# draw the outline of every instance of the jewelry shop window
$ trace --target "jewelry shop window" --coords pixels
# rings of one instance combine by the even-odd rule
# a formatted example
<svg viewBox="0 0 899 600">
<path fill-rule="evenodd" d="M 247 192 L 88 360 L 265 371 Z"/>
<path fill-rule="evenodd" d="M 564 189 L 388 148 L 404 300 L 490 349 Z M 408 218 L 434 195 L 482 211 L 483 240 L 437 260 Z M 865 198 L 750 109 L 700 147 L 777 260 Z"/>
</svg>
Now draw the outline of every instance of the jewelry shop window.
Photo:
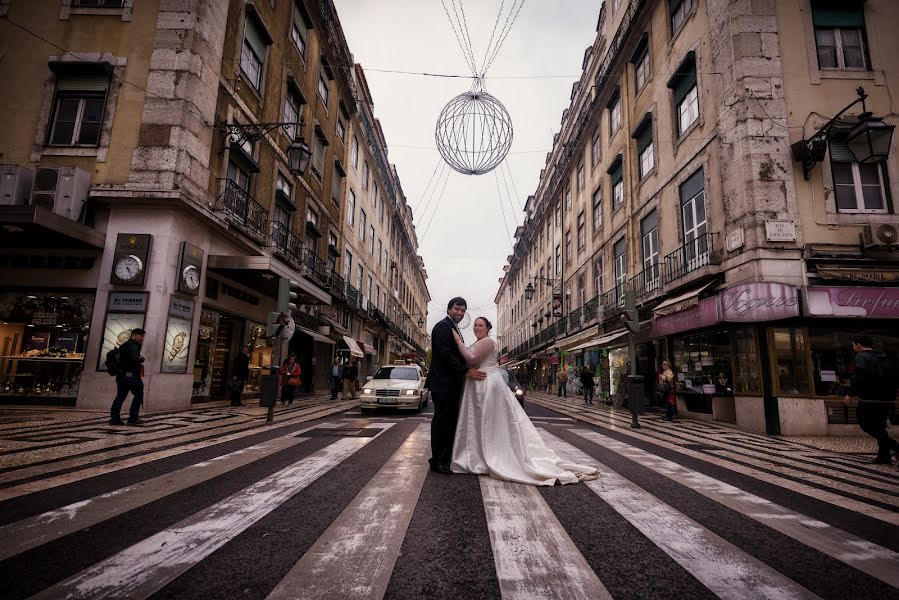
<svg viewBox="0 0 899 600">
<path fill-rule="evenodd" d="M 770 352 L 772 363 L 772 372 L 775 385 L 775 394 L 786 396 L 808 395 L 810 391 L 806 341 L 803 328 L 769 328 L 770 346 Z"/>
</svg>

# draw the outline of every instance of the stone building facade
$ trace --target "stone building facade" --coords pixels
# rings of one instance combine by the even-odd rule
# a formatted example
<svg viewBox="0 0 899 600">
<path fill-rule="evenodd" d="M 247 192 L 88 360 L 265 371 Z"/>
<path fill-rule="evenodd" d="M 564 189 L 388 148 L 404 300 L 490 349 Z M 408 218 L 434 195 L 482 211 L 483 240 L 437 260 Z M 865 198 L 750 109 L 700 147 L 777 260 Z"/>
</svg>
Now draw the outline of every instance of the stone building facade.
<svg viewBox="0 0 899 600">
<path fill-rule="evenodd" d="M 862 104 L 853 105 L 826 131 L 827 155 L 806 173 L 792 150 L 857 98 L 859 85 L 866 93 L 865 108 L 891 125 L 897 120 L 891 97 L 898 83 L 897 46 L 887 28 L 899 15 L 899 5 L 885 1 L 854 2 L 745 0 L 606 0 L 601 9 L 595 42 L 585 53 L 582 78 L 572 88 L 571 98 L 534 195 L 530 198 L 496 297 L 508 362 L 535 386 L 550 386 L 560 368 L 592 367 L 600 390 L 612 401 L 624 401 L 629 357 L 623 311 L 626 292 L 634 291 L 640 319 L 636 359 L 652 404 L 657 371 L 663 358 L 672 361 L 678 374 L 678 407 L 683 413 L 724 421 L 752 431 L 791 434 L 857 432 L 854 410 L 842 406 L 851 362 L 850 337 L 868 333 L 895 361 L 899 356 L 895 317 L 899 317 L 899 266 L 895 232 L 899 222 L 895 200 L 899 185 L 895 138 L 887 157 L 859 164 L 848 150 L 847 133 L 861 121 Z M 530 283 L 534 299 L 525 299 Z"/>
<path fill-rule="evenodd" d="M 258 395 L 259 377 L 283 349 L 299 356 L 306 392 L 328 387 L 328 363 L 359 343 L 340 322 L 339 311 L 352 312 L 356 320 L 375 322 L 375 313 L 358 304 L 358 290 L 342 279 L 346 190 L 347 137 L 356 116 L 357 96 L 353 60 L 331 0 L 284 2 L 241 0 L 165 0 L 106 2 L 101 8 L 74 0 L 36 2 L 4 2 L 1 72 L 5 81 L 19 82 L 2 99 L 0 158 L 2 172 L 0 290 L 0 398 L 3 402 L 60 404 L 91 408 L 107 407 L 115 391 L 114 379 L 105 373 L 104 356 L 130 328 L 141 326 L 148 331 L 144 344 L 146 407 L 151 412 L 227 396 L 233 358 L 243 344 L 250 345 L 252 375 L 244 394 Z M 296 296 L 293 337 L 277 341 L 267 336 L 266 326 L 277 307 L 281 280 L 288 280 Z M 300 171 L 291 160 L 302 143 L 312 152 L 308 167 Z"/>
</svg>

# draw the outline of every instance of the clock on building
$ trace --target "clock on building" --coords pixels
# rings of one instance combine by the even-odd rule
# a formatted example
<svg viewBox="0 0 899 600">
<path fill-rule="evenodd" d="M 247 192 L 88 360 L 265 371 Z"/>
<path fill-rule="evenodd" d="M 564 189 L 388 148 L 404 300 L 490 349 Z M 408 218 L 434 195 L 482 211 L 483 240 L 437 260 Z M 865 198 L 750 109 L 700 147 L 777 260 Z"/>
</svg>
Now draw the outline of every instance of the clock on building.
<svg viewBox="0 0 899 600">
<path fill-rule="evenodd" d="M 203 268 L 204 250 L 186 241 L 182 241 L 181 246 L 176 282 L 176 289 L 181 292 L 193 295 L 198 295 L 202 276 Z"/>
<path fill-rule="evenodd" d="M 140 277 L 143 272 L 144 266 L 143 261 L 137 256 L 133 254 L 119 258 L 116 262 L 114 268 L 114 273 L 121 281 L 130 283 L 135 281 Z"/>
<path fill-rule="evenodd" d="M 183 268 L 181 276 L 184 284 L 189 290 L 194 291 L 199 287 L 200 281 L 200 273 L 197 267 L 193 265 L 189 265 Z"/>
<path fill-rule="evenodd" d="M 152 237 L 148 234 L 121 233 L 117 235 L 115 252 L 110 277 L 110 283 L 135 286 L 143 285 L 145 281 Z"/>
</svg>

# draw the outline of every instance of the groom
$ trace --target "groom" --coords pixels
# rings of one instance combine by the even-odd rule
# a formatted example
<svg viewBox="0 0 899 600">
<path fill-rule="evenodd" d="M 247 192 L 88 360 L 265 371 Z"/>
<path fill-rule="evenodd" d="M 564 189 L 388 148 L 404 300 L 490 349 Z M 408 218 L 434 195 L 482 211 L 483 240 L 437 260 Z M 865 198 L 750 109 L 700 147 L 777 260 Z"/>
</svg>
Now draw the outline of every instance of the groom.
<svg viewBox="0 0 899 600">
<path fill-rule="evenodd" d="M 432 456 L 429 461 L 431 470 L 449 475 L 455 433 L 460 409 L 460 403 L 466 375 L 477 380 L 487 377 L 483 372 L 468 367 L 459 350 L 453 336 L 453 331 L 458 331 L 457 326 L 464 316 L 467 309 L 466 301 L 460 297 L 455 297 L 448 302 L 447 317 L 436 324 L 432 331 L 432 354 L 428 378 L 428 388 L 435 404 L 435 410 L 431 426 L 431 436 Z"/>
</svg>

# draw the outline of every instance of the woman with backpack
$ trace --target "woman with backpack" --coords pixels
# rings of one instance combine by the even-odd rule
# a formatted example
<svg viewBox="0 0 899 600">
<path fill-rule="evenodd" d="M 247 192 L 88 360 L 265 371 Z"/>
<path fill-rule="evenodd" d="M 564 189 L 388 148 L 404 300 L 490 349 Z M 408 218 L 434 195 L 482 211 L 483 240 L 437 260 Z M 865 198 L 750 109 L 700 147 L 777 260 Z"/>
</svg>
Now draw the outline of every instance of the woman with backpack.
<svg viewBox="0 0 899 600">
<path fill-rule="evenodd" d="M 672 422 L 677 411 L 676 407 L 675 378 L 669 361 L 665 360 L 662 364 L 662 368 L 658 378 L 658 393 L 660 401 L 664 404 L 666 412 L 665 420 Z"/>
<path fill-rule="evenodd" d="M 296 389 L 302 384 L 300 378 L 301 370 L 294 354 L 291 354 L 281 367 L 278 374 L 281 375 L 281 406 L 292 405 Z"/>
</svg>

